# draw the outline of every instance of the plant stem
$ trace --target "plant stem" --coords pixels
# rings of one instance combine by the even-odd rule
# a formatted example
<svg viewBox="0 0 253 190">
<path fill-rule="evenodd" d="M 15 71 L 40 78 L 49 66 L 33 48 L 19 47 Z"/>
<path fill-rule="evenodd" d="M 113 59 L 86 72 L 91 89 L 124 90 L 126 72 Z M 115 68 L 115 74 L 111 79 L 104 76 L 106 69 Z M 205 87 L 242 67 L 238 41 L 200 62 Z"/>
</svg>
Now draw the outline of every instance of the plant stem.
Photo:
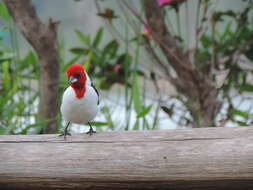
<svg viewBox="0 0 253 190">
<path fill-rule="evenodd" d="M 176 16 L 177 28 L 177 32 L 179 37 L 181 37 L 181 32 L 180 19 L 180 13 L 179 9 L 177 10 L 176 11 Z"/>
</svg>

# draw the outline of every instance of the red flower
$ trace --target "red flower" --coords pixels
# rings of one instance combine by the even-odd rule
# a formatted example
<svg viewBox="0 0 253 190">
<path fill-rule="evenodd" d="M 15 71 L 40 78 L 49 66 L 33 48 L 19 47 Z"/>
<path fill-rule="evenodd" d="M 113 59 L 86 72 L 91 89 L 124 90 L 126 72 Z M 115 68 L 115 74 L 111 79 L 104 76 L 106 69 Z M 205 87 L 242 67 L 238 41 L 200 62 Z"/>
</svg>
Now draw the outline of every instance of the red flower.
<svg viewBox="0 0 253 190">
<path fill-rule="evenodd" d="M 157 4 L 158 2 L 159 6 L 163 6 L 164 5 L 174 3 L 172 2 L 176 0 L 157 0 Z"/>
<path fill-rule="evenodd" d="M 153 40 L 151 33 L 151 31 L 150 27 L 146 24 L 144 24 L 143 31 L 143 35 L 147 37 L 149 40 Z"/>
<path fill-rule="evenodd" d="M 156 0 L 159 6 L 171 5 L 171 6 L 175 7 L 184 2 L 185 1 L 187 0 Z"/>
<path fill-rule="evenodd" d="M 103 17 L 103 18 L 112 19 L 119 17 L 117 16 L 116 16 L 113 10 L 109 8 L 105 8 L 104 10 L 105 11 L 101 13 L 97 13 L 97 15 Z"/>
<path fill-rule="evenodd" d="M 113 68 L 113 71 L 118 73 L 121 68 L 121 65 L 119 64 L 115 64 Z"/>
</svg>

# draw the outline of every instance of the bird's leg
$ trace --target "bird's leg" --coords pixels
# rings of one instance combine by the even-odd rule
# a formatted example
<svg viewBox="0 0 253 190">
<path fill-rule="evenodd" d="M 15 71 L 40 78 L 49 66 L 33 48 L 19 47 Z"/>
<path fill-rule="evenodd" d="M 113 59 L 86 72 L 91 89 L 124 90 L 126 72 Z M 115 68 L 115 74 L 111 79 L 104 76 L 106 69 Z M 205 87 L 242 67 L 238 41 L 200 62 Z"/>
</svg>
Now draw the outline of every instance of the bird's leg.
<svg viewBox="0 0 253 190">
<path fill-rule="evenodd" d="M 64 136 L 64 140 L 66 140 L 66 136 L 68 135 L 71 136 L 71 135 L 68 131 L 68 129 L 70 122 L 68 122 L 65 128 L 63 133 L 60 135 L 58 136 Z"/>
<path fill-rule="evenodd" d="M 93 135 L 91 134 L 96 133 L 96 131 L 94 131 L 89 121 L 88 123 L 90 127 L 89 131 L 85 134 Z"/>
</svg>

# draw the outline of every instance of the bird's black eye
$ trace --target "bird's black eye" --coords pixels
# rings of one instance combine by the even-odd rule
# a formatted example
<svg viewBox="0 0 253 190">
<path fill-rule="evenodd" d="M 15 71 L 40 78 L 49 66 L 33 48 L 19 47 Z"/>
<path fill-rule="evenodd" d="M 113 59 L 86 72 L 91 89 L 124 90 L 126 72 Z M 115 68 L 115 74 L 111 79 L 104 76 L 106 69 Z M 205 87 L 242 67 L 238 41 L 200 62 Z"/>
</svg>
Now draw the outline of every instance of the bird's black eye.
<svg viewBox="0 0 253 190">
<path fill-rule="evenodd" d="M 77 73 L 75 76 L 75 78 L 79 79 L 81 77 L 80 73 Z"/>
</svg>

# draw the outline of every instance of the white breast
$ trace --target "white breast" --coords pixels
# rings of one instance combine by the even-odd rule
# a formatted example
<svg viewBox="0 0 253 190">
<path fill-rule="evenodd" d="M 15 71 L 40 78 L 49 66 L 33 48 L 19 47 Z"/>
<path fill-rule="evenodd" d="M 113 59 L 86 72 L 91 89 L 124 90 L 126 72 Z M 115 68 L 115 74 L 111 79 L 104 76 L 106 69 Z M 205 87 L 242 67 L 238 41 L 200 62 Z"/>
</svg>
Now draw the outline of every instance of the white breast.
<svg viewBox="0 0 253 190">
<path fill-rule="evenodd" d="M 84 95 L 84 97 L 80 98 L 81 99 L 76 98 L 76 95 L 72 87 L 68 87 L 65 91 L 63 95 L 61 108 L 61 112 L 63 117 L 66 121 L 70 121 L 71 123 L 84 124 L 92 120 L 93 120 L 97 113 L 98 109 L 98 104 L 97 106 L 98 98 L 98 97 L 95 91 L 90 85 L 86 85 L 86 91 Z"/>
</svg>

